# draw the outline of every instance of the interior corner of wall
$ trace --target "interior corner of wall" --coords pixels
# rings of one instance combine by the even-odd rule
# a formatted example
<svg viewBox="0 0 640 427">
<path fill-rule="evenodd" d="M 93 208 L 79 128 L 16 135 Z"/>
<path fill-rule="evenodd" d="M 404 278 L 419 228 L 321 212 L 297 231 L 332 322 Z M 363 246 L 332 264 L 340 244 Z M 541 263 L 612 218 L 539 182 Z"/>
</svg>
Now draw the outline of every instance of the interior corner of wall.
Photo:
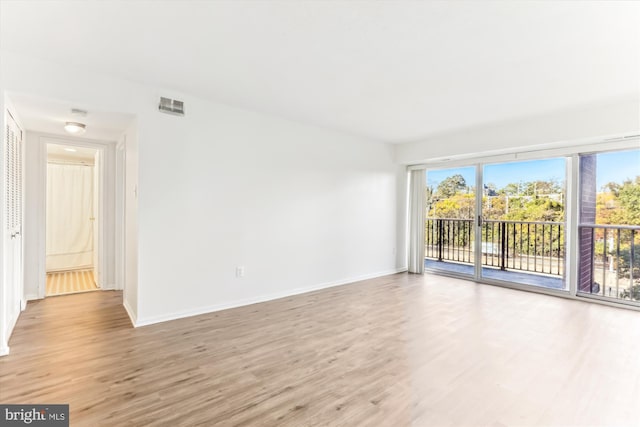
<svg viewBox="0 0 640 427">
<path fill-rule="evenodd" d="M 123 299 L 123 305 L 127 314 L 129 317 L 131 322 L 134 327 L 137 327 L 138 320 L 137 319 L 137 309 L 136 311 L 134 306 L 133 308 L 126 297 L 124 298 Z"/>
</svg>

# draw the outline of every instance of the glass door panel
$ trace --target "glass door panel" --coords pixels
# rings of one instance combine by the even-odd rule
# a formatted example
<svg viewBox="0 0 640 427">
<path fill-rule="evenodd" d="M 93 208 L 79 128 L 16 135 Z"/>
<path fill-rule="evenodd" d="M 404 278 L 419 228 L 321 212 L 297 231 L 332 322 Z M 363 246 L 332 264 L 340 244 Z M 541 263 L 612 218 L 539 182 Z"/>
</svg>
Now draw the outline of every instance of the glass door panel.
<svg viewBox="0 0 640 427">
<path fill-rule="evenodd" d="M 565 276 L 565 233 L 566 229 L 565 208 L 565 189 L 566 161 L 563 157 L 549 159 L 484 165 L 483 172 L 481 239 L 479 246 L 482 278 L 555 289 L 566 289 Z"/>
<path fill-rule="evenodd" d="M 593 154 L 585 154 L 580 156 L 579 240 L 578 295 L 591 295 L 635 305 L 640 305 L 640 150 L 630 150 Z"/>
<path fill-rule="evenodd" d="M 475 218 L 476 188 L 475 167 L 435 170 L 428 170 L 426 174 L 426 199 L 427 203 L 425 229 L 425 269 L 432 270 L 458 275 L 475 276 Z"/>
</svg>

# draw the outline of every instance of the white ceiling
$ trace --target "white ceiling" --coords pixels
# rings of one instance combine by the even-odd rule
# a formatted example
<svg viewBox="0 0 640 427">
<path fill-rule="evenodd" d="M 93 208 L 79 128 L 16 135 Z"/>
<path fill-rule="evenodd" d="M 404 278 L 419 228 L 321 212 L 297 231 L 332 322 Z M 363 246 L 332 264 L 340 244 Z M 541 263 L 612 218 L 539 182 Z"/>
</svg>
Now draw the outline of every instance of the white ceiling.
<svg viewBox="0 0 640 427">
<path fill-rule="evenodd" d="M 1 1 L 0 47 L 55 61 L 109 73 L 128 79 L 187 92 L 218 101 L 390 142 L 406 142 L 461 128 L 626 99 L 640 99 L 640 2 L 568 1 L 564 2 L 472 1 L 468 2 L 394 1 L 113 1 Z"/>
<path fill-rule="evenodd" d="M 130 114 L 107 112 L 92 109 L 84 105 L 73 104 L 68 102 L 14 93 L 9 93 L 11 101 L 19 115 L 24 129 L 46 133 L 60 135 L 70 138 L 76 138 L 64 130 L 65 122 L 80 122 L 86 125 L 86 132 L 80 138 L 108 141 L 116 141 L 125 130 L 133 118 Z M 76 116 L 71 113 L 72 108 L 78 108 L 87 111 L 86 117 Z"/>
</svg>

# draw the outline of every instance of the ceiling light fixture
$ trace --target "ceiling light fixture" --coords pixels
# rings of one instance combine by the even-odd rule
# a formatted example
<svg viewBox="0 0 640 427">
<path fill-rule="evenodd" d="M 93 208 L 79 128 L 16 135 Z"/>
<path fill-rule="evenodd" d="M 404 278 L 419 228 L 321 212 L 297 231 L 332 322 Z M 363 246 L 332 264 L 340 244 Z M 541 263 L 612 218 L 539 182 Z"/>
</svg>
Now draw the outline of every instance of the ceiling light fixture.
<svg viewBox="0 0 640 427">
<path fill-rule="evenodd" d="M 82 123 L 74 122 L 66 122 L 64 129 L 69 133 L 75 135 L 79 135 L 83 134 L 86 130 L 86 125 Z"/>
</svg>

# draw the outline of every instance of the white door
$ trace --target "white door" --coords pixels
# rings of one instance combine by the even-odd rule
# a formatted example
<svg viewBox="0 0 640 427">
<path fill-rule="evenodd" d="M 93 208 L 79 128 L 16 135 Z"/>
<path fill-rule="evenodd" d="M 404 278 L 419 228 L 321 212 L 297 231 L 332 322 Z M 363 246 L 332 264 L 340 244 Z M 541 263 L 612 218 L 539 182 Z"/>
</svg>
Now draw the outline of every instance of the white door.
<svg viewBox="0 0 640 427">
<path fill-rule="evenodd" d="M 16 320 L 21 309 L 22 299 L 22 213 L 23 188 L 22 167 L 23 160 L 22 151 L 22 131 L 7 110 L 7 124 L 5 136 L 5 161 L 4 170 L 6 179 L 5 188 L 5 225 L 5 260 L 4 264 L 6 268 L 5 275 L 7 296 L 7 311 L 5 319 L 12 322 Z"/>
<path fill-rule="evenodd" d="M 102 182 L 101 178 L 102 164 L 102 157 L 99 150 L 95 155 L 93 189 L 93 214 L 92 218 L 93 226 L 93 257 L 94 279 L 98 288 L 102 287 L 103 278 L 102 253 L 102 217 L 101 213 L 102 205 Z"/>
</svg>

